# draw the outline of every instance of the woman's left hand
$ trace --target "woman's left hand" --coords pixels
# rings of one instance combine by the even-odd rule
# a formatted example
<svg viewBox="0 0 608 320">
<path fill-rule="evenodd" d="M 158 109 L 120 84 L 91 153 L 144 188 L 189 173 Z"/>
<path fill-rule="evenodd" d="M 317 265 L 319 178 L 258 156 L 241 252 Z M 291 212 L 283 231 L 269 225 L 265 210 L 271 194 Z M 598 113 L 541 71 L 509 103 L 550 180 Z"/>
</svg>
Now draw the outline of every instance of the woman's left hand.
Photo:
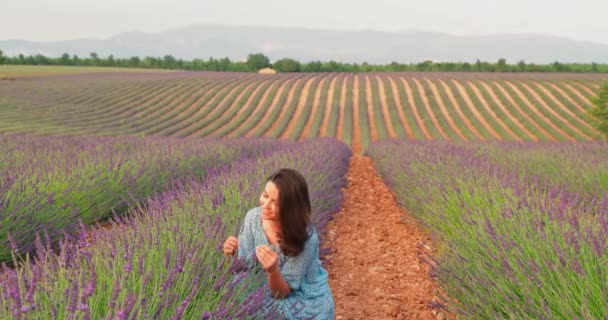
<svg viewBox="0 0 608 320">
<path fill-rule="evenodd" d="M 256 247 L 256 255 L 262 267 L 266 272 L 270 272 L 275 270 L 278 266 L 278 256 L 269 246 L 265 245 L 261 245 Z"/>
</svg>

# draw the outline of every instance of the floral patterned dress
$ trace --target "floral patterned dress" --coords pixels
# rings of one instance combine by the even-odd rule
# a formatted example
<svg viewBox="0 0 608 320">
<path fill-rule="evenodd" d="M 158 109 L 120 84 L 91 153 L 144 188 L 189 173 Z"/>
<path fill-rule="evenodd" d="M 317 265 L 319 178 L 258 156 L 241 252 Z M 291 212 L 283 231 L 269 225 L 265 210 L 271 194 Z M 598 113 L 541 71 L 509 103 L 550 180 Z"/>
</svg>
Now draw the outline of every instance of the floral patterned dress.
<svg viewBox="0 0 608 320">
<path fill-rule="evenodd" d="M 333 297 L 328 284 L 328 274 L 321 264 L 319 257 L 319 237 L 314 229 L 303 250 L 298 256 L 294 257 L 285 256 L 277 246 L 271 246 L 262 228 L 261 207 L 257 207 L 247 212 L 243 225 L 238 237 L 238 257 L 247 260 L 253 259 L 256 247 L 263 244 L 272 248 L 279 256 L 279 264 L 282 275 L 291 288 L 290 294 L 285 299 L 278 299 L 274 301 L 284 316 L 288 319 L 313 319 L 317 320 L 334 319 L 335 308 Z"/>
</svg>

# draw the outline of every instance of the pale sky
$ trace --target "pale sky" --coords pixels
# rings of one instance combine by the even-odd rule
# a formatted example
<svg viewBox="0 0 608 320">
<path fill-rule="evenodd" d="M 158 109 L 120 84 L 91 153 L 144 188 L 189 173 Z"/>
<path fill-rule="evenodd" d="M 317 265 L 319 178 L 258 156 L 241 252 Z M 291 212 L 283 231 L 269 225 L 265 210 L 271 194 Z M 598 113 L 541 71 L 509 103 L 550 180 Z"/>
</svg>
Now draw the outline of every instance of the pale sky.
<svg viewBox="0 0 608 320">
<path fill-rule="evenodd" d="M 311 0 L 303 1 L 281 0 L 219 0 L 215 1 L 199 0 L 35 0 L 1 0 L 0 5 L 0 40 L 18 39 L 36 41 L 62 40 L 87 37 L 104 38 L 121 32 L 132 31 L 157 32 L 194 24 L 213 23 L 236 25 L 293 26 L 313 28 L 352 30 L 369 29 L 383 31 L 418 30 L 443 32 L 459 35 L 476 35 L 514 33 L 527 33 L 548 34 L 608 44 L 608 0 L 417 0 L 375 0 L 371 1 L 349 0 Z"/>
</svg>

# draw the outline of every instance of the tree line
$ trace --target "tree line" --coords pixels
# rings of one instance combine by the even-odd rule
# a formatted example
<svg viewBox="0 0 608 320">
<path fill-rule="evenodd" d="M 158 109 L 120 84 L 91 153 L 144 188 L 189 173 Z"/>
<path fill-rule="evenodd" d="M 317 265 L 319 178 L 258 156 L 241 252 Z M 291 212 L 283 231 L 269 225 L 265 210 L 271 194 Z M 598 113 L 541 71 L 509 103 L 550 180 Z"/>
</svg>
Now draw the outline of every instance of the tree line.
<svg viewBox="0 0 608 320">
<path fill-rule="evenodd" d="M 270 59 L 262 53 L 249 54 L 246 61 L 234 61 L 226 57 L 222 58 L 215 58 L 186 60 L 176 58 L 171 55 L 166 55 L 162 57 L 153 57 L 149 56 L 142 58 L 135 56 L 128 58 L 118 58 L 113 55 L 102 57 L 93 51 L 89 56 L 82 57 L 65 53 L 59 57 L 48 57 L 41 54 L 29 55 L 5 56 L 0 49 L 0 64 L 23 65 L 49 65 L 114 67 L 137 68 L 193 70 L 216 71 L 254 72 L 267 67 L 272 68 L 279 72 L 397 72 L 420 71 L 453 72 L 564 72 L 587 73 L 608 73 L 608 64 L 593 63 L 565 63 L 555 62 L 548 64 L 542 64 L 528 63 L 522 60 L 514 64 L 507 63 L 506 59 L 500 59 L 495 62 L 480 61 L 479 58 L 475 63 L 463 62 L 440 62 L 427 60 L 419 63 L 406 63 L 392 62 L 388 64 L 350 63 L 345 63 L 333 61 L 319 61 L 301 62 L 291 58 L 283 58 L 271 63 Z"/>
</svg>

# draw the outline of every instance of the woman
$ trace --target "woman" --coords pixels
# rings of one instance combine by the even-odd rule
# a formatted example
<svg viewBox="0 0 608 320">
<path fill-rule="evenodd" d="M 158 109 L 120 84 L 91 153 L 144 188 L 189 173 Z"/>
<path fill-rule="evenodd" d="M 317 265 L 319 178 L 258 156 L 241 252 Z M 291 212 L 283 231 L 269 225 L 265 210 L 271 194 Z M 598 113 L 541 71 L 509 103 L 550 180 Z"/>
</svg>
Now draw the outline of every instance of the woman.
<svg viewBox="0 0 608 320">
<path fill-rule="evenodd" d="M 248 211 L 238 238 L 231 236 L 224 242 L 223 249 L 225 254 L 232 255 L 236 253 L 239 258 L 253 260 L 255 256 L 267 275 L 268 285 L 272 298 L 278 299 L 279 310 L 289 319 L 334 319 L 334 302 L 328 283 L 328 275 L 319 261 L 319 238 L 311 222 L 311 206 L 309 198 L 308 187 L 304 178 L 300 173 L 292 169 L 281 169 L 268 178 L 260 198 L 260 206 Z"/>
</svg>

